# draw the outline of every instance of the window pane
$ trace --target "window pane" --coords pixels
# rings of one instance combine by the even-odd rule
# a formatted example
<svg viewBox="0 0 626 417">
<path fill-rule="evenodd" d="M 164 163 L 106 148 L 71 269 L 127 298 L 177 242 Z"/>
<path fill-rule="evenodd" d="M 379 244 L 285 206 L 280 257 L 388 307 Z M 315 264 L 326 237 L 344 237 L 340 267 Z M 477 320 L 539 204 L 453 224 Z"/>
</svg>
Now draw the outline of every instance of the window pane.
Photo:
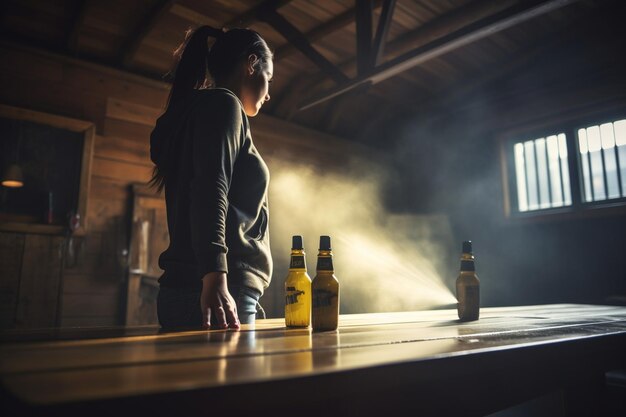
<svg viewBox="0 0 626 417">
<path fill-rule="evenodd" d="M 621 120 L 614 123 L 614 127 L 616 140 L 616 145 L 618 146 L 622 146 L 626 145 L 626 119 L 622 120 Z"/>
<path fill-rule="evenodd" d="M 626 120 L 620 120 L 613 123 L 591 126 L 578 130 L 578 138 L 584 189 L 584 198 L 586 202 L 604 200 L 626 196 L 624 188 L 624 181 L 626 177 Z"/>
<path fill-rule="evenodd" d="M 558 136 L 559 150 L 560 162 L 562 177 L 562 185 L 564 196 L 564 205 L 572 205 L 570 178 L 568 162 L 568 158 L 566 138 L 565 134 L 561 133 Z"/>
<path fill-rule="evenodd" d="M 607 184 L 608 198 L 620 198 L 620 193 L 618 180 L 618 170 L 615 149 L 615 140 L 613 130 L 613 123 L 608 123 L 600 126 L 600 130 L 602 146 L 602 150 L 604 158 L 606 181 Z"/>
<path fill-rule="evenodd" d="M 563 195 L 561 175 L 560 169 L 559 148 L 557 137 L 555 134 L 546 139 L 547 143 L 548 161 L 552 202 L 554 207 L 563 206 Z"/>
<path fill-rule="evenodd" d="M 538 196 L 537 179 L 536 164 L 535 160 L 534 143 L 533 141 L 528 141 L 524 143 L 525 165 L 528 193 L 528 210 L 537 210 L 539 207 Z"/>
<path fill-rule="evenodd" d="M 551 207 L 551 202 L 549 186 L 548 169 L 546 142 L 544 138 L 535 139 L 535 146 L 537 166 L 538 183 L 540 200 L 540 208 L 547 208 Z"/>
<path fill-rule="evenodd" d="M 582 181 L 584 190 L 584 201 L 589 202 L 593 201 L 591 182 L 590 165 L 590 161 L 588 149 L 586 129 L 579 129 L 578 134 L 579 144 L 579 148 L 581 156 L 581 165 L 583 173 Z"/>
<path fill-rule="evenodd" d="M 515 173 L 517 189 L 518 208 L 519 212 L 571 205 L 571 196 L 567 155 L 567 148 L 565 134 L 560 134 L 514 144 L 513 149 L 515 165 Z"/>
<path fill-rule="evenodd" d="M 614 123 L 614 129 L 615 139 L 617 150 L 618 165 L 620 173 L 620 180 L 622 189 L 621 194 L 622 197 L 626 197 L 626 118 L 625 120 L 621 120 Z"/>
<path fill-rule="evenodd" d="M 514 147 L 515 166 L 516 174 L 517 191 L 518 199 L 518 207 L 519 211 L 527 211 L 528 209 L 526 179 L 524 156 L 524 147 L 521 143 L 517 143 Z"/>
<path fill-rule="evenodd" d="M 593 126 L 586 129 L 587 133 L 589 152 L 591 171 L 592 190 L 594 201 L 607 199 L 606 198 L 604 176 L 604 169 L 601 150 L 602 151 L 599 126 Z"/>
</svg>

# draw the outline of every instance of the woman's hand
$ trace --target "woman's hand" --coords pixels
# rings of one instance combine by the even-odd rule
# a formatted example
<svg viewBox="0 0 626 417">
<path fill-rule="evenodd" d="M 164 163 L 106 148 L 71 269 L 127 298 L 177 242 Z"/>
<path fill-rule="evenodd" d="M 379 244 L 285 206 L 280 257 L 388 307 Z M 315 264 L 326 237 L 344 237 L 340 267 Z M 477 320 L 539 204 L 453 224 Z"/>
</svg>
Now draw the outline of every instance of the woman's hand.
<svg viewBox="0 0 626 417">
<path fill-rule="evenodd" d="M 201 305 L 204 328 L 210 328 L 212 314 L 217 322 L 218 328 L 224 329 L 226 328 L 239 329 L 240 325 L 237 313 L 236 304 L 227 287 L 227 274 L 223 272 L 212 272 L 205 275 L 202 279 L 203 285 L 201 296 Z"/>
</svg>

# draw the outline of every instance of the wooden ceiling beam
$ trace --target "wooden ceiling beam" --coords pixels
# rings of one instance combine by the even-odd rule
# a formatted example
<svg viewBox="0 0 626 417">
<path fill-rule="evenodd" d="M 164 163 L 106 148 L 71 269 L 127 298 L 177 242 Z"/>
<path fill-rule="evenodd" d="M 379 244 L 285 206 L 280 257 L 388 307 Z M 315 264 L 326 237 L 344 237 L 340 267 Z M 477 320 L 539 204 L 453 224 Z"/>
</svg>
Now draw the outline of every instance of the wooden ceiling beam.
<svg viewBox="0 0 626 417">
<path fill-rule="evenodd" d="M 385 43 L 392 20 L 393 12 L 395 8 L 396 0 L 385 0 L 383 4 L 383 8 L 380 15 L 376 33 L 372 50 L 372 62 L 371 66 L 374 67 L 378 66 L 382 60 L 385 50 Z"/>
<path fill-rule="evenodd" d="M 307 74 L 300 75 L 292 78 L 287 87 L 283 89 L 284 93 L 277 97 L 273 98 L 268 107 L 280 114 L 284 112 L 288 112 L 291 118 L 293 111 L 290 109 L 296 108 L 298 104 L 295 101 L 299 100 L 299 97 L 316 84 L 322 81 L 326 78 L 326 74 L 322 72 L 314 76 Z M 352 8 L 334 18 L 318 26 L 307 32 L 304 36 L 312 43 L 344 28 L 355 21 L 356 9 Z M 288 57 L 299 50 L 291 43 L 287 42 L 286 44 L 277 48 L 274 54 L 274 58 L 275 62 L 279 61 Z M 373 9 L 375 10 L 382 6 L 384 0 L 374 0 Z M 347 66 L 342 64 L 339 68 L 343 71 Z M 314 80 L 313 85 L 308 82 Z M 303 85 L 309 86 L 303 89 Z"/>
<path fill-rule="evenodd" d="M 356 48 L 357 74 L 361 76 L 371 71 L 373 59 L 372 58 L 372 24 L 373 2 L 370 0 L 356 0 Z"/>
<path fill-rule="evenodd" d="M 332 33 L 337 31 L 354 22 L 355 16 L 355 9 L 350 9 L 329 21 L 318 26 L 303 35 L 312 43 L 327 36 Z M 286 58 L 299 51 L 294 45 L 289 42 L 275 49 L 274 58 L 276 62 Z"/>
<path fill-rule="evenodd" d="M 387 44 L 385 48 L 389 55 L 393 56 L 439 38 L 452 31 L 458 30 L 470 24 L 504 9 L 516 3 L 519 0 L 502 0 L 494 2 L 493 0 L 479 0 L 454 10 L 431 21 Z M 354 71 L 356 64 L 356 59 L 351 58 L 338 66 L 345 74 Z M 314 79 L 313 85 L 322 84 L 326 76 L 323 72 L 313 76 L 307 74 L 299 78 Z M 299 106 L 303 103 L 294 103 L 291 99 L 287 101 L 295 106 Z M 306 34 L 311 40 L 315 29 Z M 350 19 L 354 19 L 354 8 L 350 12 Z M 288 95 L 293 96 L 294 94 L 291 90 Z M 381 0 L 377 5 L 383 4 Z M 302 83 L 300 79 L 296 84 Z"/>
<path fill-rule="evenodd" d="M 273 8 L 263 8 L 258 10 L 258 18 L 263 21 L 269 24 L 322 70 L 326 74 L 339 84 L 345 83 L 349 78 L 342 72 L 331 62 L 316 50 L 312 47 L 305 35 L 289 22 Z"/>
<path fill-rule="evenodd" d="M 480 70 L 469 73 L 451 85 L 423 96 L 416 97 L 414 93 L 407 93 L 407 97 L 396 99 L 394 106 L 383 106 L 382 108 L 388 111 L 392 109 L 403 109 L 402 114 L 393 114 L 381 115 L 377 118 L 369 120 L 358 133 L 359 136 L 364 136 L 378 124 L 390 122 L 390 117 L 401 118 L 418 117 L 421 123 L 432 123 L 445 117 L 452 117 L 451 112 L 460 110 L 456 103 L 467 101 L 469 106 L 477 102 L 472 98 L 472 94 L 483 89 L 491 83 L 513 73 L 520 68 L 532 62 L 554 50 L 563 43 L 562 39 L 556 37 L 561 28 L 553 30 L 532 44 L 536 45 L 522 54 L 516 54 L 512 57 L 507 56 L 498 62 L 490 66 L 490 70 Z M 372 92 L 378 89 L 373 88 Z"/>
<path fill-rule="evenodd" d="M 466 27 L 406 53 L 381 65 L 368 75 L 360 76 L 332 90 L 312 98 L 300 106 L 301 110 L 305 109 L 362 86 L 375 84 L 399 74 L 422 63 L 461 47 L 489 36 L 493 34 L 544 14 L 580 0 L 545 0 L 524 2 L 488 17 Z"/>
<path fill-rule="evenodd" d="M 146 14 L 139 24 L 130 34 L 127 38 L 125 45 L 122 49 L 121 60 L 122 67 L 130 67 L 134 58 L 136 53 L 144 40 L 164 15 L 169 11 L 176 1 L 177 0 L 159 0 L 154 5 Z"/>
<path fill-rule="evenodd" d="M 316 27 L 304 34 L 311 44 L 312 43 L 325 37 L 335 32 L 344 28 L 355 21 L 356 8 L 353 8 L 346 11 L 334 18 Z M 298 51 L 296 47 L 290 43 L 284 45 L 277 48 L 274 55 L 276 61 L 287 58 L 289 56 Z M 374 0 L 374 4 L 373 9 L 376 10 L 381 6 L 383 0 Z"/>
<path fill-rule="evenodd" d="M 388 45 L 386 51 L 390 58 L 394 58 L 401 54 L 427 44 L 445 36 L 453 32 L 460 30 L 469 25 L 500 12 L 520 2 L 520 0 L 477 0 L 454 9 L 423 24 L 415 29 L 400 36 Z"/>
<path fill-rule="evenodd" d="M 411 50 L 440 38 L 450 33 L 461 29 L 481 19 L 485 18 L 503 10 L 517 3 L 520 0 L 501 0 L 497 1 L 489 0 L 477 0 L 436 18 L 424 24 L 416 29 L 405 34 L 396 39 L 385 46 L 385 53 L 391 58 L 397 57 L 400 54 Z M 341 65 L 342 70 L 347 71 L 351 71 L 356 64 L 356 60 L 349 60 Z"/>
</svg>

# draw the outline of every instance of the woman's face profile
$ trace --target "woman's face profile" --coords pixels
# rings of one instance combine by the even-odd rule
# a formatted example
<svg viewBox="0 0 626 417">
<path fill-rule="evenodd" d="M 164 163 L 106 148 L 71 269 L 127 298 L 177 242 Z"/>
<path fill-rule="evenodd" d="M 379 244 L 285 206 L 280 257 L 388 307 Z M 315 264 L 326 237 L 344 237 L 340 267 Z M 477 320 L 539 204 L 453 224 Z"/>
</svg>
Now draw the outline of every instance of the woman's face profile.
<svg viewBox="0 0 626 417">
<path fill-rule="evenodd" d="M 249 59 L 246 74 L 243 84 L 241 100 L 246 114 L 250 117 L 256 116 L 264 103 L 270 99 L 269 90 L 269 84 L 271 83 L 273 75 L 273 64 L 272 60 L 258 65 L 256 56 L 251 55 Z"/>
</svg>

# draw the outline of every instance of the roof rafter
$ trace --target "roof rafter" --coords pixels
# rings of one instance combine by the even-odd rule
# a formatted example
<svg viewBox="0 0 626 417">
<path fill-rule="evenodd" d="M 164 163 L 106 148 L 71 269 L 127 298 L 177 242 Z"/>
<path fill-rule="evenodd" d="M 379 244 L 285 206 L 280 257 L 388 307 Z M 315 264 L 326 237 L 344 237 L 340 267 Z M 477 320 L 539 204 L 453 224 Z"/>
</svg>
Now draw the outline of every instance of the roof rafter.
<svg viewBox="0 0 626 417">
<path fill-rule="evenodd" d="M 374 41 L 372 48 L 372 67 L 378 66 L 384 55 L 386 38 L 392 21 L 393 12 L 395 8 L 396 0 L 384 0 L 383 9 L 380 16 Z"/>
<path fill-rule="evenodd" d="M 258 18 L 268 23 L 307 57 L 319 67 L 336 82 L 340 84 L 347 81 L 348 77 L 342 72 L 331 62 L 316 50 L 312 47 L 305 35 L 289 22 L 273 8 L 263 8 L 258 10 Z"/>
<path fill-rule="evenodd" d="M 360 0 L 356 2 L 356 31 L 357 71 L 358 75 L 362 75 L 370 71 L 372 66 L 372 20 L 373 4 L 372 0 Z"/>
<path fill-rule="evenodd" d="M 372 85 L 399 74 L 422 63 L 468 44 L 484 38 L 493 34 L 554 10 L 580 0 L 546 0 L 542 1 L 523 2 L 519 4 L 481 20 L 468 26 L 406 53 L 383 64 L 367 75 L 360 76 L 332 90 L 312 98 L 300 106 L 301 110 L 308 108 L 354 89 L 363 85 Z"/>
<path fill-rule="evenodd" d="M 491 0 L 478 0 L 438 17 L 414 30 L 407 33 L 387 44 L 385 50 L 393 57 L 410 48 L 423 45 L 431 41 L 439 38 L 452 31 L 458 30 L 470 24 L 504 9 L 516 3 L 518 0 L 502 0 L 495 2 Z M 286 89 L 287 93 L 278 98 L 281 107 L 301 106 L 300 97 L 308 91 L 314 91 L 315 87 L 325 82 L 326 74 L 321 72 L 315 75 L 306 74 L 296 77 L 289 83 L 295 87 Z M 356 58 L 351 58 L 338 66 L 345 73 L 352 73 L 356 66 Z M 353 9 L 343 14 L 350 13 L 350 19 L 354 19 L 355 10 Z M 298 89 L 302 85 L 309 85 L 308 89 L 304 90 Z M 307 37 L 317 30 L 317 28 L 307 33 Z M 383 4 L 380 0 L 378 5 Z"/>
<path fill-rule="evenodd" d="M 312 43 L 342 29 L 348 25 L 355 21 L 356 8 L 351 8 L 332 19 L 320 25 L 305 33 L 304 36 Z M 290 43 L 284 45 L 277 48 L 275 52 L 275 60 L 280 60 L 286 58 L 296 52 L 297 52 L 297 48 Z M 374 0 L 374 10 L 380 7 L 382 0 Z"/>
</svg>

